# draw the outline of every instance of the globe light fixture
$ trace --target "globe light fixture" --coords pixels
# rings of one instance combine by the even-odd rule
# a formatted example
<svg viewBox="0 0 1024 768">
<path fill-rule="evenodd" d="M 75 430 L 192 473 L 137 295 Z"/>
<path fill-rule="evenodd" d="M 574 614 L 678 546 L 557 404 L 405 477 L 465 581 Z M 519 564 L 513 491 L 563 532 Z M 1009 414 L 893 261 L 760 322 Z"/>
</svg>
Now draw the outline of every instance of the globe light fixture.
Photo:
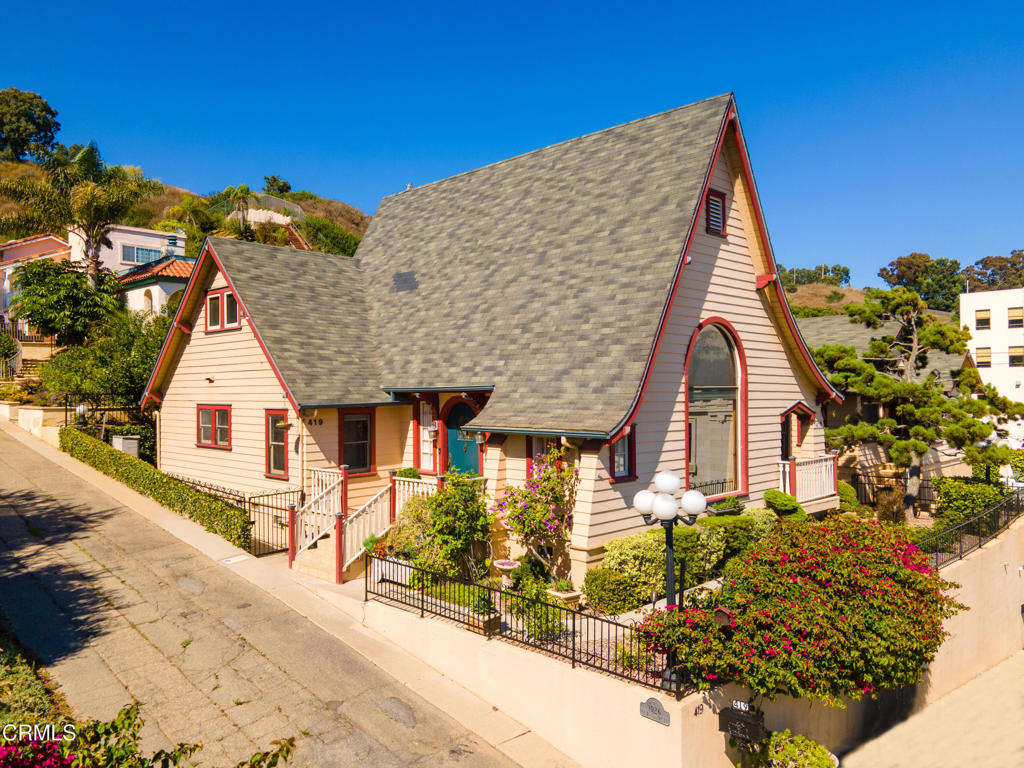
<svg viewBox="0 0 1024 768">
<path fill-rule="evenodd" d="M 696 490 L 687 490 L 682 497 L 682 514 L 680 514 L 680 501 L 674 496 L 682 487 L 682 480 L 677 473 L 664 469 L 654 477 L 653 482 L 658 494 L 646 489 L 638 492 L 633 499 L 633 506 L 641 515 L 647 525 L 659 523 L 664 527 L 666 538 L 666 600 L 668 605 L 678 605 L 685 594 L 686 562 L 682 560 L 680 572 L 682 582 L 680 592 L 677 597 L 675 585 L 675 560 L 673 528 L 679 522 L 691 527 L 708 506 L 704 494 Z M 681 684 L 680 674 L 676 667 L 676 656 L 674 652 L 668 654 L 666 669 L 662 672 L 662 688 L 672 691 L 678 691 Z"/>
</svg>

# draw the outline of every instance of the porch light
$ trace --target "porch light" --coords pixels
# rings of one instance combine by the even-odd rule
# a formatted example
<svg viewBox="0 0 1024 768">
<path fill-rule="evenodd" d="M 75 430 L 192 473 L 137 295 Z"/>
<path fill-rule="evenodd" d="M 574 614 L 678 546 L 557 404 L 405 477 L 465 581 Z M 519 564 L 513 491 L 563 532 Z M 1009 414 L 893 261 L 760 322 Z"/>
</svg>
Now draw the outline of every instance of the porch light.
<svg viewBox="0 0 1024 768">
<path fill-rule="evenodd" d="M 427 428 L 427 431 L 431 438 L 435 438 L 437 436 L 439 429 L 437 422 L 433 421 Z"/>
<path fill-rule="evenodd" d="M 694 525 L 698 516 L 706 510 L 707 504 L 705 497 L 699 490 L 689 490 L 684 493 L 682 499 L 682 514 L 680 514 L 680 503 L 673 495 L 682 488 L 682 481 L 678 474 L 667 470 L 658 473 L 653 480 L 658 494 L 648 490 L 641 490 L 634 496 L 633 507 L 640 513 L 646 525 L 659 523 L 664 527 L 666 539 L 666 605 L 677 605 L 685 594 L 686 564 L 685 557 L 681 562 L 681 587 L 678 597 L 675 586 L 675 562 L 673 528 L 680 522 L 688 526 Z M 662 673 L 661 687 L 666 690 L 679 691 L 681 679 L 677 669 L 675 652 L 668 653 L 666 669 Z"/>
<path fill-rule="evenodd" d="M 475 432 L 475 440 L 478 445 L 483 445 L 486 440 L 485 436 L 483 432 Z"/>
</svg>

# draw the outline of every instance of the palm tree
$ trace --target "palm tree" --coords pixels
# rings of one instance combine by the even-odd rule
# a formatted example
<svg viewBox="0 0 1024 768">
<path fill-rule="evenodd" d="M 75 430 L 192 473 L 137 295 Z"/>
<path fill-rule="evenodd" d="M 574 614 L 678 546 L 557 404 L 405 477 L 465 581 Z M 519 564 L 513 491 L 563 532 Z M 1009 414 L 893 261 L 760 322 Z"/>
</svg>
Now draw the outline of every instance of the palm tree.
<svg viewBox="0 0 1024 768">
<path fill-rule="evenodd" d="M 109 166 L 104 163 L 95 144 L 91 143 L 84 147 L 60 148 L 49 153 L 40 164 L 41 178 L 22 176 L 0 181 L 0 196 L 17 204 L 20 209 L 16 213 L 0 217 L 0 231 L 49 231 L 76 228 L 83 238 L 87 273 L 93 286 L 97 285 L 100 268 L 100 247 L 111 245 L 108 235 L 111 228 L 125 217 L 135 204 L 162 189 L 159 183 L 145 178 L 140 169 L 123 166 Z"/>
<path fill-rule="evenodd" d="M 165 216 L 170 219 L 187 223 L 197 227 L 201 227 L 209 222 L 208 202 L 204 199 L 186 193 L 177 205 L 167 209 Z"/>
<path fill-rule="evenodd" d="M 241 223 L 243 228 L 246 226 L 249 207 L 249 199 L 253 194 L 247 185 L 243 184 L 232 188 L 229 195 L 229 199 L 234 205 L 234 209 L 240 213 Z"/>
</svg>

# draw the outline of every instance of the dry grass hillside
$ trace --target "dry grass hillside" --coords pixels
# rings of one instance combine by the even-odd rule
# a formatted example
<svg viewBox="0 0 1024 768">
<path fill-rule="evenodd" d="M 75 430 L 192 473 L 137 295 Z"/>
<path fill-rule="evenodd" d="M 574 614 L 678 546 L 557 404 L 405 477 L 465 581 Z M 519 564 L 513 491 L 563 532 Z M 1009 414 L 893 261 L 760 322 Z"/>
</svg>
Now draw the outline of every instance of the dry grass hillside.
<svg viewBox="0 0 1024 768">
<path fill-rule="evenodd" d="M 316 197 L 302 200 L 298 203 L 307 215 L 315 215 L 329 220 L 349 231 L 361 236 L 365 233 L 371 218 L 358 209 L 346 203 L 328 198 Z M 134 208 L 124 223 L 136 226 L 152 227 L 164 218 L 167 209 L 178 204 L 184 195 L 194 193 L 186 189 L 164 184 L 160 193 L 145 200 Z M 0 179 L 9 178 L 21 175 L 40 175 L 35 165 L 31 163 L 6 162 L 0 162 Z M 0 199 L 0 215 L 16 212 L 16 207 L 13 203 Z"/>
<path fill-rule="evenodd" d="M 787 298 L 790 305 L 816 307 L 829 307 L 839 310 L 847 303 L 862 303 L 864 295 L 863 289 L 841 288 L 832 285 L 818 284 L 799 285 L 795 292 L 787 292 Z M 825 298 L 830 294 L 837 291 L 843 294 L 842 299 L 832 302 Z"/>
</svg>

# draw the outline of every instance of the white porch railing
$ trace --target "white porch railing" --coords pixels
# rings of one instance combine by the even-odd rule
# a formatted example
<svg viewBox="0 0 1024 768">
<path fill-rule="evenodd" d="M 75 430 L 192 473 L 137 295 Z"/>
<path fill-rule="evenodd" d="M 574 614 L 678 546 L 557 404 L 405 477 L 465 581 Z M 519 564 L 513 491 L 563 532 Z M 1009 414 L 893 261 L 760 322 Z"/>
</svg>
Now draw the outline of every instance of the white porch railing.
<svg viewBox="0 0 1024 768">
<path fill-rule="evenodd" d="M 836 457 L 833 453 L 819 457 L 778 462 L 780 490 L 793 496 L 801 503 L 836 495 Z"/>
<path fill-rule="evenodd" d="M 311 472 L 311 490 L 307 502 L 295 513 L 295 555 L 303 552 L 334 529 L 336 517 L 344 512 L 342 500 L 345 477 L 341 470 L 313 468 Z"/>
<path fill-rule="evenodd" d="M 437 492 L 437 479 L 428 479 L 395 477 L 395 504 L 396 514 L 400 514 L 406 503 L 415 496 L 427 497 Z"/>
<path fill-rule="evenodd" d="M 381 536 L 389 530 L 391 523 L 391 485 L 384 487 L 356 511 L 346 516 L 343 526 L 343 546 L 342 557 L 343 567 L 347 567 L 364 552 L 363 541 L 371 535 Z"/>
</svg>

